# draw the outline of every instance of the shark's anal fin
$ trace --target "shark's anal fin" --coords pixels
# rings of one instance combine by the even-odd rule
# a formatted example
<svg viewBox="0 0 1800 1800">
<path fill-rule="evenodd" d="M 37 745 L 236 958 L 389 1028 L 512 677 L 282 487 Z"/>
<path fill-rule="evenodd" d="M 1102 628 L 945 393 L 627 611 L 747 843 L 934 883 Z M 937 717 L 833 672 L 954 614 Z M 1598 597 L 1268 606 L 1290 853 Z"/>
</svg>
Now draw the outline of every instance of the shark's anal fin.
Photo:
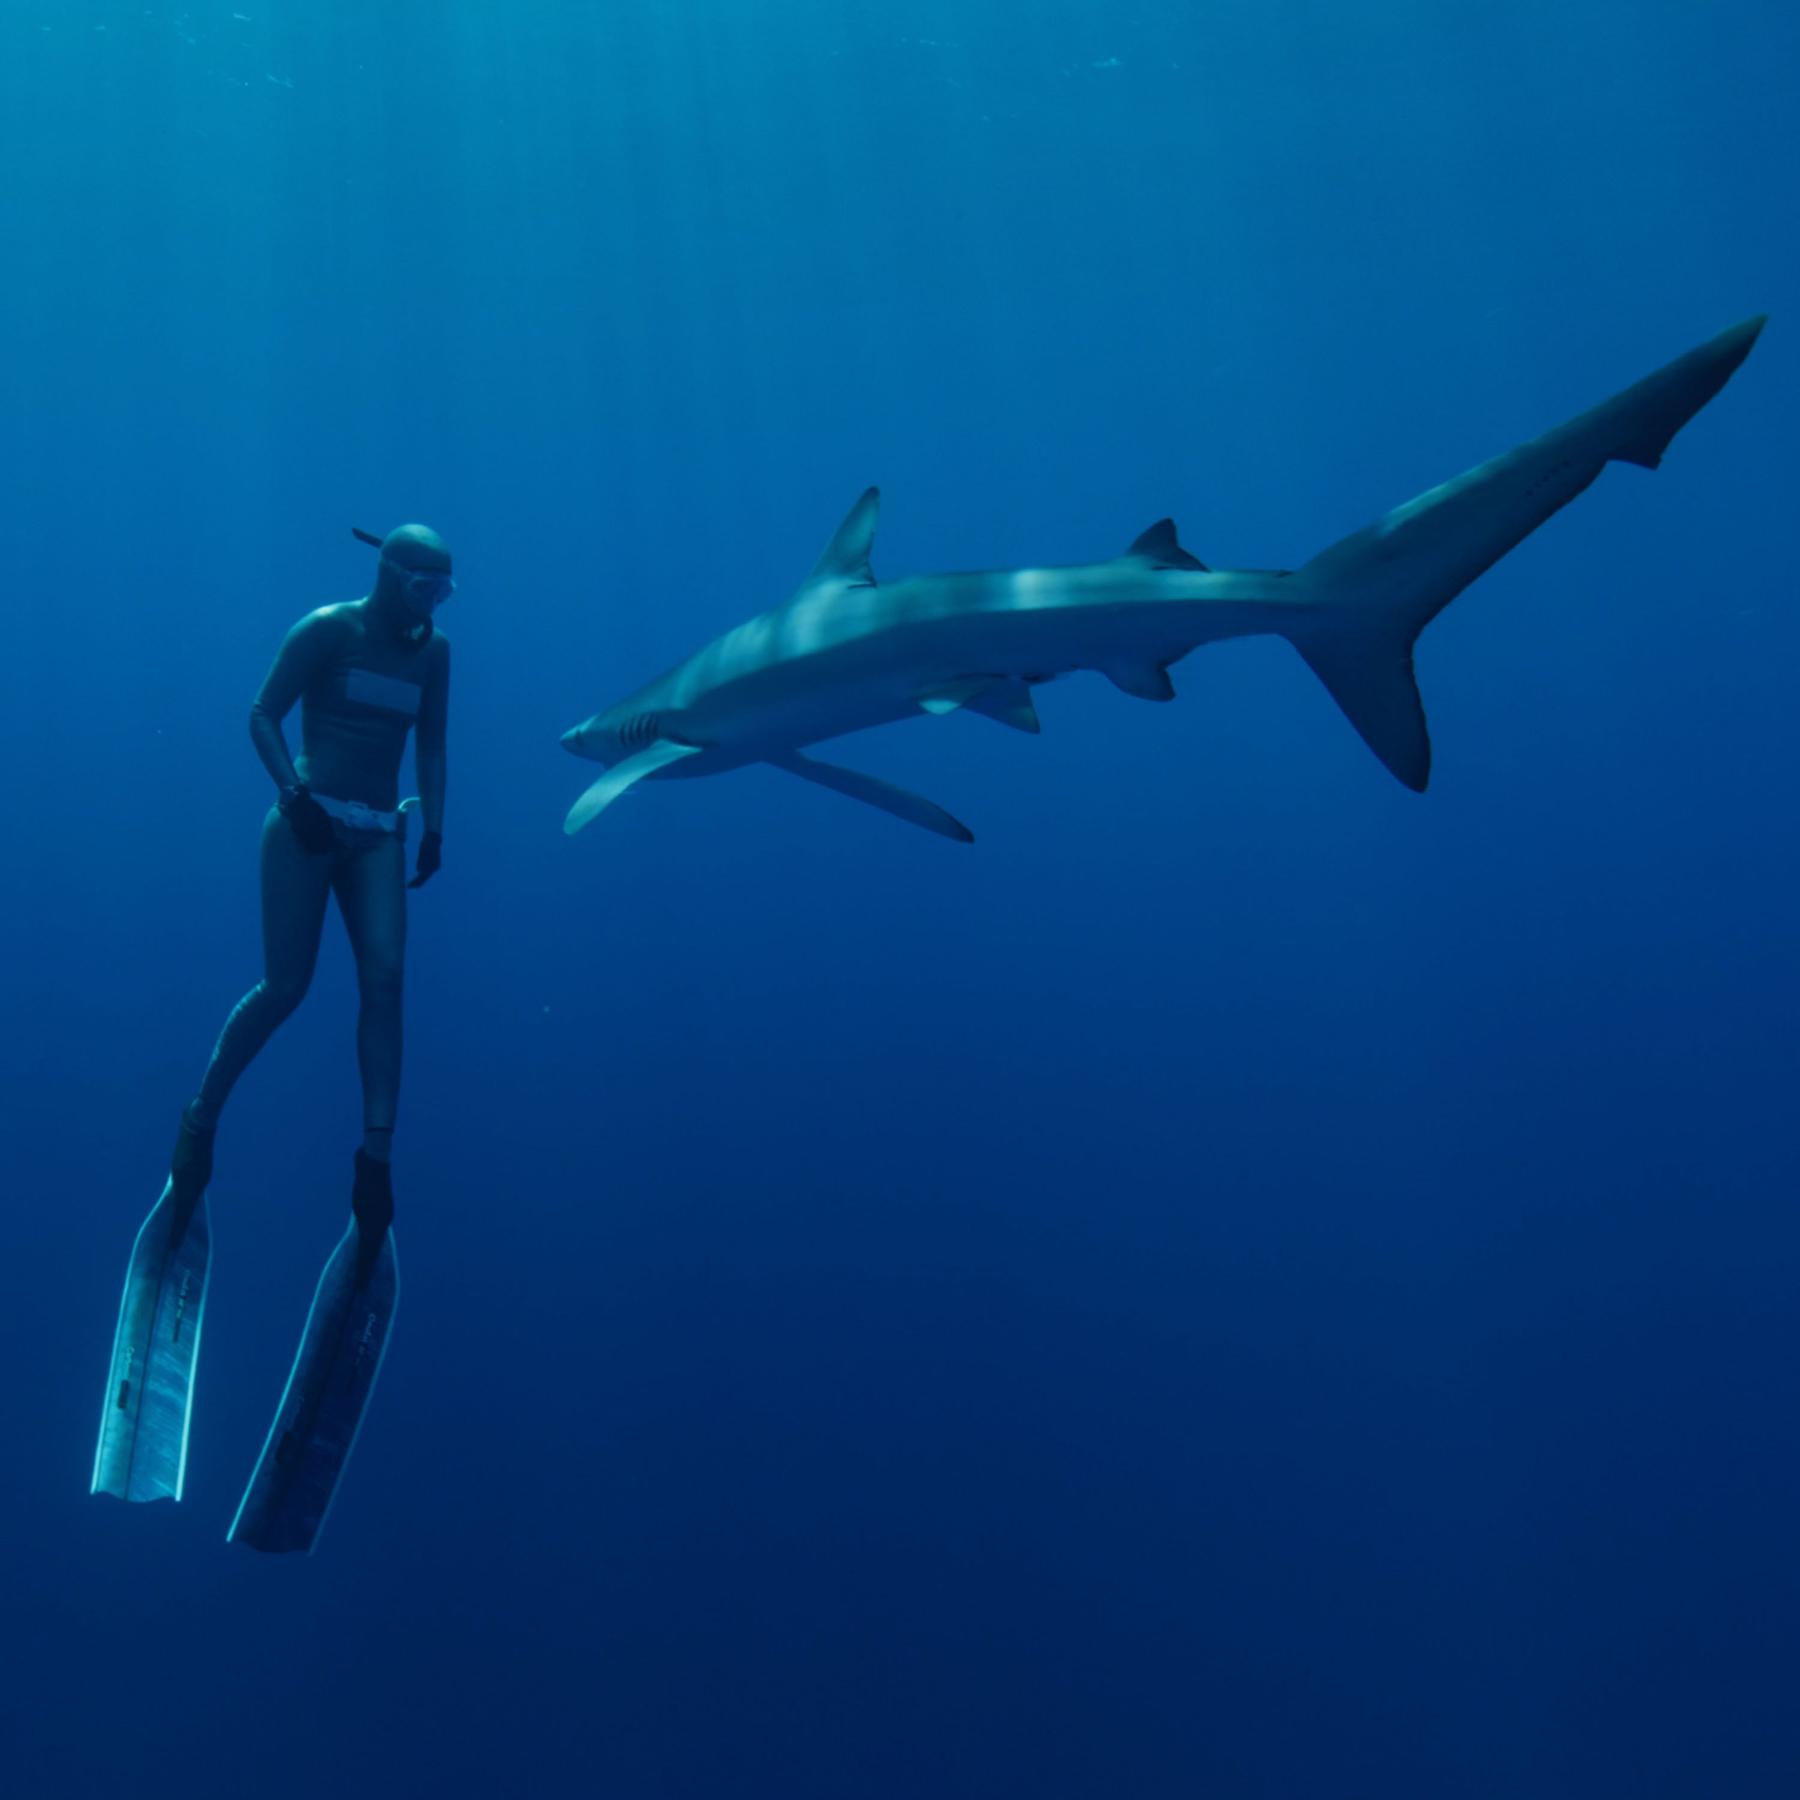
<svg viewBox="0 0 1800 1800">
<path fill-rule="evenodd" d="M 1107 665 L 1102 671 L 1121 691 L 1138 698 L 1161 702 L 1173 700 L 1177 694 L 1165 666 L 1147 661 L 1139 663 L 1116 663 Z"/>
<path fill-rule="evenodd" d="M 672 763 L 698 753 L 699 746 L 658 740 L 631 757 L 613 766 L 581 795 L 565 819 L 564 832 L 572 835 L 585 827 L 619 796 L 636 783 Z"/>
<path fill-rule="evenodd" d="M 1142 532 L 1129 548 L 1128 555 L 1139 557 L 1161 568 L 1178 568 L 1193 571 L 1206 572 L 1207 566 L 1180 545 L 1173 519 L 1163 518 Z"/>
<path fill-rule="evenodd" d="M 1018 677 L 984 674 L 957 678 L 921 693 L 916 698 L 920 709 L 940 717 L 964 708 L 1029 733 L 1038 733 L 1041 727 L 1027 684 Z"/>
<path fill-rule="evenodd" d="M 870 563 L 872 543 L 878 521 L 880 496 L 878 487 L 870 487 L 864 491 L 842 522 L 812 571 L 809 581 L 843 581 L 853 585 L 876 586 Z"/>
<path fill-rule="evenodd" d="M 872 776 L 809 758 L 796 751 L 765 757 L 769 765 L 886 812 L 899 819 L 958 842 L 973 843 L 973 833 L 944 809 L 921 797 Z"/>
</svg>

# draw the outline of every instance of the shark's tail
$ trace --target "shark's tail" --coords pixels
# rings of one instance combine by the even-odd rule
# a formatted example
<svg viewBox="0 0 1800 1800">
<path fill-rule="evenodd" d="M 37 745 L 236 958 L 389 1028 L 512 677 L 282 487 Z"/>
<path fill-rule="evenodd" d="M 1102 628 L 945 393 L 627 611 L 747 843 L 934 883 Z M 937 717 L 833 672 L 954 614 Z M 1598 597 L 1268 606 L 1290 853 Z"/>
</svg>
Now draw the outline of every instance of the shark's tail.
<svg viewBox="0 0 1800 1800">
<path fill-rule="evenodd" d="M 1480 574 L 1587 487 L 1610 459 L 1655 468 L 1675 433 L 1719 391 L 1750 350 L 1765 321 L 1760 316 L 1733 327 L 1587 413 L 1418 497 L 1314 558 L 1293 579 L 1305 583 L 1306 604 L 1296 609 L 1285 631 L 1375 754 L 1408 787 L 1422 792 L 1429 778 L 1430 745 L 1413 667 L 1413 644 L 1427 623 Z"/>
</svg>

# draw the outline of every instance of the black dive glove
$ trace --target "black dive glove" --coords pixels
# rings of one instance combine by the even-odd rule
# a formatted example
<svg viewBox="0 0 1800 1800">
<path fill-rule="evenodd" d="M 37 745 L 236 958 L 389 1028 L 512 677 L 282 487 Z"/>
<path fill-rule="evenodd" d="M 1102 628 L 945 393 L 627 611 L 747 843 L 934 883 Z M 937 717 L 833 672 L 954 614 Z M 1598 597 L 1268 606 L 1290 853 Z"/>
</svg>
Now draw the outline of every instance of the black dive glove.
<svg viewBox="0 0 1800 1800">
<path fill-rule="evenodd" d="M 277 808 L 289 823 L 304 850 L 311 855 L 326 854 L 334 848 L 335 838 L 331 818 L 303 784 L 283 790 Z"/>
<path fill-rule="evenodd" d="M 437 831 L 427 830 L 422 836 L 417 855 L 415 877 L 407 886 L 414 889 L 421 887 L 440 870 L 442 863 L 442 833 Z"/>
</svg>

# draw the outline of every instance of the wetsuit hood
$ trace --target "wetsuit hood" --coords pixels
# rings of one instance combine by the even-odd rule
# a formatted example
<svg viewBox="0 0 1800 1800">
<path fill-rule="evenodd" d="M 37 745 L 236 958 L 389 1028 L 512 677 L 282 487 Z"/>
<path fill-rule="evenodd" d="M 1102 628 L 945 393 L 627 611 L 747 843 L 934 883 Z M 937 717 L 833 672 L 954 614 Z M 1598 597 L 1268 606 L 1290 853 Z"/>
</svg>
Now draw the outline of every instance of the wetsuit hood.
<svg viewBox="0 0 1800 1800">
<path fill-rule="evenodd" d="M 375 580 L 370 596 L 380 610 L 393 618 L 412 622 L 404 633 L 422 643 L 433 634 L 432 612 L 453 592 L 451 552 L 439 534 L 423 524 L 404 524 L 381 537 L 353 526 L 351 535 L 380 551 Z M 421 606 L 415 597 L 418 577 L 440 578 L 444 586 L 438 595 Z"/>
</svg>

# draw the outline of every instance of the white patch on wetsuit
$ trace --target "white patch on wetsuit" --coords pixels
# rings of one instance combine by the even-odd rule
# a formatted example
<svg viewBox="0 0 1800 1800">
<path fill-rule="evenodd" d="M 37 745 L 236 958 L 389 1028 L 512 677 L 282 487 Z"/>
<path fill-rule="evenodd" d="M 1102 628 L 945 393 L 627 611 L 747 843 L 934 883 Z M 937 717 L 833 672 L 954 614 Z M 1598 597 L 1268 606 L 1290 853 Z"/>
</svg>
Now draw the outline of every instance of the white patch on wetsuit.
<svg viewBox="0 0 1800 1800">
<path fill-rule="evenodd" d="M 351 668 L 345 674 L 345 696 L 348 701 L 416 719 L 420 709 L 422 689 L 418 684 L 379 674 L 359 668 Z"/>
</svg>

